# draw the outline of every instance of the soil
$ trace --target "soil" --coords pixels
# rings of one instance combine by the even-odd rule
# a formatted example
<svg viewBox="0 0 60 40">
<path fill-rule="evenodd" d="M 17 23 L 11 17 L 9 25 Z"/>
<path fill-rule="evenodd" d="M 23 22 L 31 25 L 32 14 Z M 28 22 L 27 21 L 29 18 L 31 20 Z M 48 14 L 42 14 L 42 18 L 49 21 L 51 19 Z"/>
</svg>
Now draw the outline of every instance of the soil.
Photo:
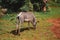
<svg viewBox="0 0 60 40">
<path fill-rule="evenodd" d="M 60 18 L 56 18 L 58 19 L 48 19 L 48 23 L 49 22 L 53 24 L 50 29 L 52 32 L 56 37 L 56 38 L 60 38 Z"/>
</svg>

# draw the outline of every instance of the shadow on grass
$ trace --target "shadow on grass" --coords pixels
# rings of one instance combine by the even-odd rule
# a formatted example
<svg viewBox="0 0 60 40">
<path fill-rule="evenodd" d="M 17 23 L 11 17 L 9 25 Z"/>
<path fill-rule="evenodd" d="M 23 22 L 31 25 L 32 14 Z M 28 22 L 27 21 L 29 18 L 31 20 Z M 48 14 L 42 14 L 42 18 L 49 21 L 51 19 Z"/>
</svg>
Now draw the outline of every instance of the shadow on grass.
<svg viewBox="0 0 60 40">
<path fill-rule="evenodd" d="M 32 27 L 28 27 L 24 28 L 22 28 L 21 27 L 20 32 L 22 32 L 26 30 L 35 29 Z M 18 35 L 18 31 L 17 33 L 16 30 L 13 30 L 9 33 L 12 33 L 14 35 Z"/>
</svg>

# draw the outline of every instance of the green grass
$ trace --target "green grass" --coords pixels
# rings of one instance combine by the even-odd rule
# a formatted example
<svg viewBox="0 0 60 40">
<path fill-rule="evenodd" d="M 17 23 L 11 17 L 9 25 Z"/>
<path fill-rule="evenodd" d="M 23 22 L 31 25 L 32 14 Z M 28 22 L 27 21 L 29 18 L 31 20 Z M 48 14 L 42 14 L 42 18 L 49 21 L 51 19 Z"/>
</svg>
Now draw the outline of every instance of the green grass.
<svg viewBox="0 0 60 40">
<path fill-rule="evenodd" d="M 26 30 L 22 31 L 20 36 L 16 35 L 14 35 L 11 33 L 10 32 L 14 30 L 15 30 L 16 24 L 16 15 L 18 14 L 15 13 L 11 14 L 7 14 L 1 18 L 0 19 L 0 40 L 60 40 L 56 38 L 55 39 L 54 35 L 49 28 L 51 28 L 49 27 L 53 25 L 52 24 L 46 21 L 49 19 L 58 18 L 60 18 L 60 8 L 58 6 L 57 8 L 53 7 L 52 7 L 49 12 L 44 13 L 42 12 L 34 12 L 35 17 L 36 15 L 37 20 L 41 21 L 37 24 L 37 29 L 35 30 L 29 29 L 31 30 Z M 24 26 L 20 28 L 26 28 L 28 26 L 27 23 L 25 23 L 21 26 Z M 15 18 L 12 20 L 10 19 Z M 32 26 L 31 24 L 30 26 Z"/>
</svg>

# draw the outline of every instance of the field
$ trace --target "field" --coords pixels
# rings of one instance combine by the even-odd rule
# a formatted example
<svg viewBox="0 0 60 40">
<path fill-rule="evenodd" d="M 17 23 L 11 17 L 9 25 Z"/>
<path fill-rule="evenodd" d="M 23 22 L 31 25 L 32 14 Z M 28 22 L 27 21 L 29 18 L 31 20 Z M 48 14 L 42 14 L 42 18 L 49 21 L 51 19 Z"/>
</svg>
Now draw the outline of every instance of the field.
<svg viewBox="0 0 60 40">
<path fill-rule="evenodd" d="M 15 27 L 16 27 L 16 15 L 17 15 L 17 13 L 11 13 L 11 14 L 7 14 L 4 16 L 0 18 L 0 40 L 60 40 L 60 31 L 59 30 L 60 30 L 59 28 L 60 28 L 60 7 L 52 7 L 50 8 L 50 11 L 45 13 L 44 12 L 34 12 L 34 14 L 36 16 L 37 19 L 36 20 L 38 20 L 40 22 L 37 24 L 37 27 L 36 30 L 34 30 L 32 29 L 32 25 L 30 25 L 31 27 L 28 27 L 27 23 L 22 24 L 22 26 L 20 30 L 21 30 L 21 35 L 19 36 L 18 35 L 15 35 Z M 30 28 L 29 30 L 28 28 Z M 14 19 L 13 18 L 14 18 Z M 58 28 L 57 28 L 58 27 Z M 58 29 L 59 29 L 59 30 Z"/>
</svg>

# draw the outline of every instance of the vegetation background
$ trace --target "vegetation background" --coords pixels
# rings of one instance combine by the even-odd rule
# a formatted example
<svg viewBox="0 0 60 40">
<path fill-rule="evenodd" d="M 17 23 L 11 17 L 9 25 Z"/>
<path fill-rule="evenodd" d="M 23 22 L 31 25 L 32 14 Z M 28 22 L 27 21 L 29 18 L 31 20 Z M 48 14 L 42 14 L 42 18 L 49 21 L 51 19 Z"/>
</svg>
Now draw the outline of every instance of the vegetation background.
<svg viewBox="0 0 60 40">
<path fill-rule="evenodd" d="M 17 10 L 21 11 L 25 10 L 26 11 L 32 10 L 37 11 L 42 11 L 42 6 L 45 5 L 43 1 L 44 0 L 0 0 L 0 6 L 4 7 L 2 8 L 7 8 L 9 12 L 10 11 L 19 11 Z M 53 6 L 51 5 L 56 6 L 60 6 L 60 0 L 47 0 L 47 5 L 49 6 Z"/>
</svg>

